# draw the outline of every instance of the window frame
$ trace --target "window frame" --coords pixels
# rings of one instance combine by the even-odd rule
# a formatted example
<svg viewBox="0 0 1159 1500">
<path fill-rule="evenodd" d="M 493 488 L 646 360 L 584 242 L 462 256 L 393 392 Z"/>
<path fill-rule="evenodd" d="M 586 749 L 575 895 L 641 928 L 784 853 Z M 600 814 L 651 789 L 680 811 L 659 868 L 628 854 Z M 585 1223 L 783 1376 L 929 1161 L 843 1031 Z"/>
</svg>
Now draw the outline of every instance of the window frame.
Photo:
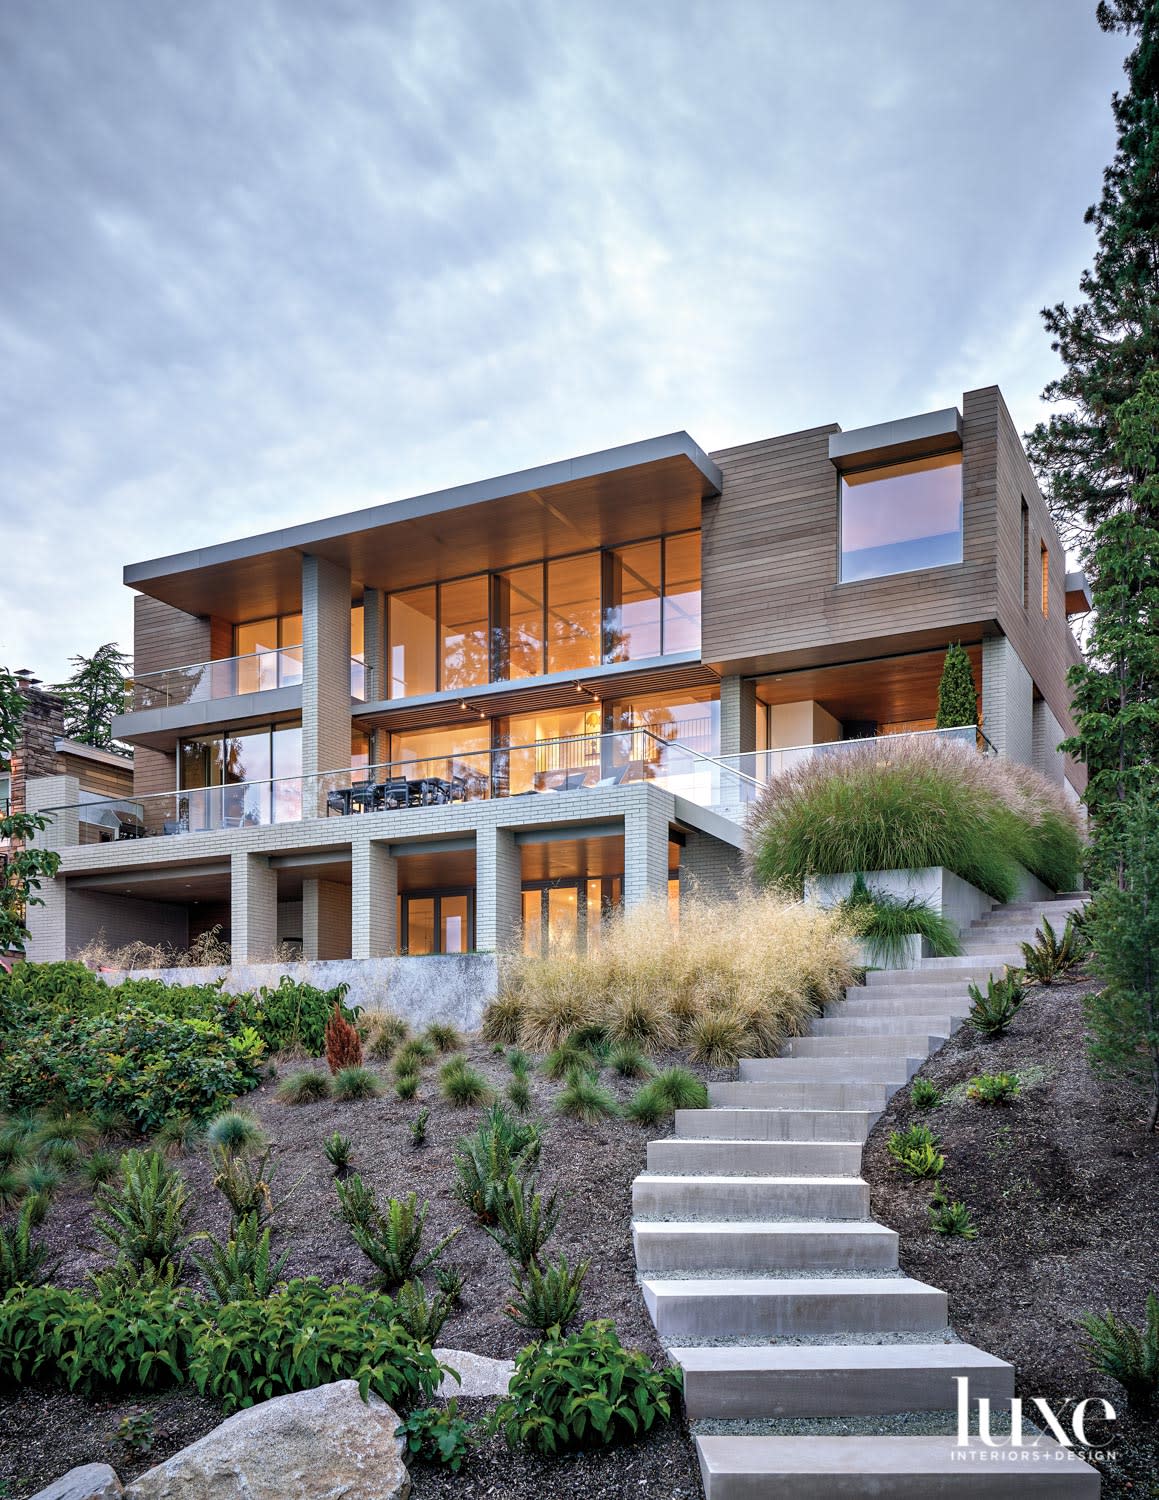
<svg viewBox="0 0 1159 1500">
<path fill-rule="evenodd" d="M 855 467 L 840 468 L 836 472 L 836 580 L 838 585 L 870 585 L 923 572 L 963 566 L 965 562 L 965 541 L 966 535 L 964 450 L 960 447 L 949 447 L 909 458 L 898 458 L 890 462 L 879 461 Z M 847 579 L 843 575 L 844 550 L 843 541 L 843 484 L 850 477 L 910 464 L 915 465 L 947 457 L 956 457 L 961 478 L 960 517 L 960 532 L 962 556 L 953 562 L 937 563 L 925 563 L 917 567 Z"/>
</svg>

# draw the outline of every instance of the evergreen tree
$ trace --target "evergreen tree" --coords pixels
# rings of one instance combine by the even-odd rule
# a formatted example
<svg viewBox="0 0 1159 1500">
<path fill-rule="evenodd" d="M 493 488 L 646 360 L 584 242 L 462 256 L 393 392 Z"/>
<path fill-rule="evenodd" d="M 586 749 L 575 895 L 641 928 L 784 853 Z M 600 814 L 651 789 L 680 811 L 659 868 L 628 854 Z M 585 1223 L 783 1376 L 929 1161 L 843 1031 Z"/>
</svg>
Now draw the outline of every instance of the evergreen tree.
<svg viewBox="0 0 1159 1500">
<path fill-rule="evenodd" d="M 99 647 L 90 658 L 80 655 L 72 657 L 73 675 L 54 689 L 64 698 L 65 733 L 69 737 L 89 745 L 122 753 L 129 753 L 113 739 L 112 718 L 126 711 L 127 703 L 129 658 L 110 642 Z"/>
<path fill-rule="evenodd" d="M 1159 100 L 1159 0 L 1101 0 L 1096 11 L 1101 29 L 1135 35 L 1136 45 L 1124 64 L 1130 87 L 1111 101 L 1118 135 L 1115 156 L 1105 172 L 1101 200 L 1086 211 L 1086 221 L 1095 226 L 1097 243 L 1093 264 L 1079 279 L 1084 301 L 1072 308 L 1060 303 L 1043 311 L 1044 321 L 1066 370 L 1043 391 L 1046 401 L 1065 403 L 1067 409 L 1037 426 L 1027 439 L 1029 455 L 1049 493 L 1053 513 L 1066 542 L 1081 553 L 1098 600 L 1098 560 L 1094 555 L 1094 532 L 1099 523 L 1127 503 L 1132 480 L 1121 468 L 1114 446 L 1114 412 L 1137 391 L 1145 371 L 1159 365 Z"/>
<path fill-rule="evenodd" d="M 24 696 L 15 675 L 5 667 L 0 666 L 0 762 L 8 761 L 19 741 L 25 703 Z"/>
<path fill-rule="evenodd" d="M 951 644 L 947 651 L 939 685 L 936 727 L 942 729 L 964 726 L 978 726 L 977 689 L 969 653 L 959 644 Z"/>
</svg>

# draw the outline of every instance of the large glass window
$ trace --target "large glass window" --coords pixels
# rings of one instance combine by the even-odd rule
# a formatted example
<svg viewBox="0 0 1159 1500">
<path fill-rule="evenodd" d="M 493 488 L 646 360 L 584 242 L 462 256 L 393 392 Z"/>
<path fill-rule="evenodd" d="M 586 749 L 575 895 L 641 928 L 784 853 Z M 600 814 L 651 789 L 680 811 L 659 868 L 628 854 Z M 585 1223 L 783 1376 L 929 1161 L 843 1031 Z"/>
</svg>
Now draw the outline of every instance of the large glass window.
<svg viewBox="0 0 1159 1500">
<path fill-rule="evenodd" d="M 665 538 L 663 649 L 665 654 L 700 650 L 701 637 L 701 536 L 699 531 Z"/>
<path fill-rule="evenodd" d="M 961 453 L 950 453 L 840 476 L 841 580 L 851 581 L 961 563 L 963 557 L 962 478 Z"/>
<path fill-rule="evenodd" d="M 549 562 L 547 568 L 547 673 L 581 671 L 596 666 L 600 659 L 601 573 L 600 553 L 591 553 Z"/>
<path fill-rule="evenodd" d="M 484 575 L 440 585 L 439 614 L 441 643 L 440 686 L 444 691 L 486 684 L 489 679 L 488 644 L 488 578 Z"/>
<path fill-rule="evenodd" d="M 612 725 L 617 732 L 642 729 L 662 742 L 677 741 L 706 755 L 719 755 L 720 735 L 719 688 L 706 686 L 675 693 L 644 695 L 614 704 L 612 710 Z"/>
<path fill-rule="evenodd" d="M 661 652 L 661 541 L 655 540 L 616 549 L 608 554 L 604 607 L 604 661 L 617 662 L 660 656 Z"/>
<path fill-rule="evenodd" d="M 493 674 L 496 680 L 521 680 L 544 673 L 544 564 L 538 563 L 498 574 L 495 581 L 494 659 Z"/>
<path fill-rule="evenodd" d="M 410 955 L 445 954 L 469 952 L 473 942 L 472 896 L 469 891 L 430 894 L 407 894 L 400 899 L 402 918 L 402 951 Z"/>
<path fill-rule="evenodd" d="M 497 771 L 507 792 L 512 795 L 541 790 L 564 789 L 600 779 L 601 747 L 601 709 L 590 701 L 586 708 L 542 711 L 509 716 L 503 738 L 512 748 L 502 757 L 497 757 Z"/>
<path fill-rule="evenodd" d="M 436 629 L 437 591 L 434 585 L 391 596 L 389 603 L 390 645 L 389 649 L 390 697 L 397 698 L 427 695 L 437 691 L 436 668 Z"/>
<path fill-rule="evenodd" d="M 299 819 L 301 807 L 301 725 L 283 724 L 180 741 L 177 754 L 178 792 L 178 818 L 194 830 L 223 827 L 239 827 Z"/>
</svg>

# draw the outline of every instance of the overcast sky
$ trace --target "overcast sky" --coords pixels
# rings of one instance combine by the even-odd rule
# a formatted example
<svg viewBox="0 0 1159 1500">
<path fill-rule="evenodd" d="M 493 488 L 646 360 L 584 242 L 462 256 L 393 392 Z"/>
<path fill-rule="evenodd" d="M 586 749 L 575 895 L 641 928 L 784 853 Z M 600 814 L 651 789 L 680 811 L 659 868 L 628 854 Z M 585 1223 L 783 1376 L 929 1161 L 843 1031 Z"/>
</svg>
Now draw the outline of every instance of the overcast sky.
<svg viewBox="0 0 1159 1500">
<path fill-rule="evenodd" d="M 999 382 L 1022 429 L 1038 418 L 1040 389 L 1057 368 L 1037 312 L 1045 302 L 1074 298 L 1094 241 L 1082 218 L 1114 146 L 1109 94 L 1121 84 L 1125 40 L 1098 31 L 1093 0 L 541 0 L 522 4 L 472 0 L 0 0 L 0 662 L 59 680 L 70 655 L 114 638 L 131 650 L 131 593 L 120 583 L 123 563 L 405 496 L 684 427 L 707 450 L 834 420 L 847 428 L 959 402 L 963 389 Z"/>
</svg>

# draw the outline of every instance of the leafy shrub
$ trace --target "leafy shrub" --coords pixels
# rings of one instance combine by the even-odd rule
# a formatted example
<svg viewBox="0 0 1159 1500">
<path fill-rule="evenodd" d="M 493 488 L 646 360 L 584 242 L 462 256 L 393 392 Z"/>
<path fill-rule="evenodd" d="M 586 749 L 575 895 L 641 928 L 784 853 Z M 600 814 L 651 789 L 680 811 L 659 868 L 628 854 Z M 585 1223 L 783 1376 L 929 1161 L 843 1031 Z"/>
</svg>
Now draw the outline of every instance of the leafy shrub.
<svg viewBox="0 0 1159 1500">
<path fill-rule="evenodd" d="M 407 1023 L 399 1016 L 388 1012 L 374 1014 L 367 1023 L 367 1049 L 372 1061 L 385 1062 L 391 1058 L 399 1046 L 409 1037 L 410 1029 Z"/>
<path fill-rule="evenodd" d="M 936 1188 L 928 1213 L 930 1226 L 933 1232 L 949 1237 L 955 1237 L 970 1241 L 977 1238 L 978 1230 L 973 1220 L 972 1212 L 963 1202 L 949 1201 L 939 1184 Z"/>
<path fill-rule="evenodd" d="M 497 1243 L 511 1261 L 526 1269 L 539 1260 L 540 1251 L 557 1226 L 561 1210 L 554 1192 L 545 1200 L 541 1194 L 525 1186 L 517 1174 L 513 1173 L 508 1178 L 506 1194 L 496 1205 L 496 1226 L 486 1228 L 487 1234 Z"/>
<path fill-rule="evenodd" d="M 434 1344 L 454 1305 L 454 1298 L 440 1291 L 428 1301 L 425 1289 L 420 1280 L 412 1279 L 403 1283 L 394 1297 L 398 1319 L 409 1334 L 421 1343 Z"/>
<path fill-rule="evenodd" d="M 301 1069 L 288 1076 L 279 1083 L 276 1093 L 280 1102 L 291 1105 L 300 1105 L 316 1102 L 331 1097 L 331 1081 L 329 1075 L 314 1069 Z"/>
<path fill-rule="evenodd" d="M 447 1062 L 439 1071 L 439 1088 L 444 1098 L 457 1107 L 477 1106 L 486 1102 L 492 1097 L 492 1092 L 484 1076 L 469 1065 L 464 1055 Z"/>
<path fill-rule="evenodd" d="M 969 994 L 972 1001 L 968 1019 L 971 1026 L 987 1040 L 993 1040 L 1005 1033 L 1022 1003 L 1025 994 L 1019 973 L 1013 972 L 1004 978 L 987 977 L 985 994 L 974 982 L 969 985 Z"/>
<path fill-rule="evenodd" d="M 115 1442 L 125 1451 L 135 1458 L 145 1456 L 152 1451 L 156 1440 L 155 1423 L 155 1414 L 151 1411 L 136 1411 L 126 1415 L 116 1427 Z"/>
<path fill-rule="evenodd" d="M 419 1147 L 425 1142 L 430 1115 L 430 1108 L 422 1108 L 411 1123 L 410 1128 L 411 1141 L 414 1147 Z"/>
<path fill-rule="evenodd" d="M 1143 1329 L 1116 1318 L 1109 1310 L 1103 1317 L 1088 1313 L 1079 1320 L 1087 1336 L 1087 1349 L 1096 1369 L 1116 1380 L 1125 1390 L 1129 1406 L 1146 1416 L 1155 1414 L 1159 1405 L 1159 1295 L 1152 1290 L 1147 1297 Z"/>
<path fill-rule="evenodd" d="M 522 1178 L 535 1169 L 541 1149 L 541 1133 L 538 1126 L 514 1121 L 499 1104 L 494 1104 L 472 1135 L 460 1138 L 455 1147 L 456 1182 L 452 1193 L 484 1225 L 497 1223 L 499 1205 L 506 1201 L 508 1181 L 513 1172 Z"/>
<path fill-rule="evenodd" d="M 527 1077 L 517 1073 L 509 1082 L 506 1092 L 506 1098 L 513 1108 L 521 1115 L 530 1112 L 533 1098 L 531 1088 Z"/>
<path fill-rule="evenodd" d="M 352 1147 L 350 1139 L 335 1131 L 325 1142 L 324 1151 L 327 1160 L 337 1173 L 341 1174 L 349 1168 L 351 1157 Z"/>
<path fill-rule="evenodd" d="M 437 1052 L 442 1053 L 454 1052 L 463 1045 L 463 1040 L 455 1025 L 439 1022 L 433 1022 L 426 1027 L 424 1034 L 425 1038 Z"/>
<path fill-rule="evenodd" d="M 398 1098 L 404 1102 L 413 1099 L 416 1095 L 421 1081 L 417 1073 L 407 1072 L 398 1074 L 395 1079 L 395 1091 Z"/>
<path fill-rule="evenodd" d="M 587 1258 L 571 1269 L 562 1253 L 557 1263 L 549 1263 L 543 1268 L 533 1261 L 526 1269 L 516 1268 L 513 1275 L 514 1293 L 505 1311 L 510 1318 L 520 1325 L 546 1334 L 553 1330 L 562 1330 L 575 1318 L 579 1307 L 582 1285 L 590 1265 Z"/>
<path fill-rule="evenodd" d="M 343 1003 L 349 987 L 343 983 L 330 990 L 322 990 L 283 973 L 276 987 L 262 987 L 258 993 L 255 1024 L 271 1051 L 294 1050 L 318 1057 L 324 1051 L 326 1023 L 337 1008 L 347 1022 L 355 1022 L 358 1008 L 346 1008 Z"/>
<path fill-rule="evenodd" d="M 205 1256 L 192 1255 L 191 1259 L 201 1275 L 213 1297 L 220 1303 L 249 1299 L 262 1299 L 271 1295 L 289 1259 L 289 1250 L 285 1251 L 275 1260 L 271 1253 L 269 1228 L 261 1230 L 257 1214 L 249 1214 L 238 1220 L 231 1236 L 224 1243 L 209 1233 L 198 1237 L 208 1243 L 208 1252 Z"/>
<path fill-rule="evenodd" d="M 1003 902 L 1015 898 L 1020 863 L 1056 890 L 1073 888 L 1082 851 L 1081 828 L 1061 789 L 1034 771 L 1000 758 L 978 755 L 972 747 L 891 736 L 808 759 L 766 784 L 753 816 L 754 869 L 762 881 L 800 891 L 807 876 L 941 865 Z"/>
<path fill-rule="evenodd" d="M 904 899 L 876 889 L 871 890 L 862 874 L 857 873 L 849 894 L 841 904 L 842 908 L 855 922 L 870 962 L 884 968 L 898 967 L 905 961 L 908 937 L 916 935 L 926 940 L 934 956 L 960 956 L 963 950 L 956 925 L 926 901 L 916 897 Z"/>
<path fill-rule="evenodd" d="M 593 1053 L 570 1039 L 566 1039 L 545 1056 L 543 1070 L 546 1077 L 553 1081 L 560 1081 L 576 1071 L 587 1072 L 594 1075 L 599 1073 L 599 1061 Z"/>
<path fill-rule="evenodd" d="M 1090 946 L 1080 926 L 1076 925 L 1072 917 L 1068 917 L 1060 940 L 1048 918 L 1044 915 L 1033 943 L 1021 942 L 1027 980 L 1040 985 L 1049 985 L 1085 961 L 1090 952 Z"/>
<path fill-rule="evenodd" d="M 967 1094 L 971 1101 L 988 1104 L 1001 1104 L 1018 1097 L 1021 1090 L 1021 1082 L 1018 1073 L 1003 1072 L 996 1074 L 983 1074 L 970 1078 L 967 1088 Z"/>
<path fill-rule="evenodd" d="M 400 1425 L 396 1433 L 405 1439 L 405 1453 L 414 1459 L 443 1466 L 454 1472 L 458 1472 L 469 1453 L 473 1442 L 473 1426 L 458 1414 L 458 1398 L 452 1398 L 443 1404 L 415 1410 Z"/>
<path fill-rule="evenodd" d="M 160 1274 L 178 1270 L 188 1242 L 187 1228 L 191 1207 L 184 1179 L 178 1170 L 168 1165 L 160 1151 L 130 1150 L 121 1159 L 121 1185 L 110 1183 L 98 1187 L 95 1193 L 96 1207 L 92 1228 L 111 1245 L 117 1264 L 126 1266 L 138 1275 L 146 1274 L 150 1268 Z"/>
<path fill-rule="evenodd" d="M 594 1124 L 606 1118 L 617 1118 L 621 1112 L 614 1094 L 589 1073 L 577 1069 L 569 1075 L 564 1087 L 555 1100 L 555 1108 L 557 1112 L 579 1120 L 586 1124 Z"/>
<path fill-rule="evenodd" d="M 364 1184 L 360 1176 L 353 1176 L 349 1181 L 336 1183 L 339 1202 L 339 1216 L 350 1230 L 355 1242 L 377 1271 L 381 1286 L 388 1292 L 432 1265 L 462 1230 L 458 1227 L 423 1255 L 420 1248 L 429 1204 L 424 1201 L 420 1210 L 416 1193 L 412 1193 L 405 1199 L 388 1198 L 385 1210 L 381 1208 L 373 1191 Z"/>
<path fill-rule="evenodd" d="M 237 1151 L 260 1150 L 266 1143 L 264 1131 L 259 1123 L 253 1116 L 237 1111 L 228 1111 L 214 1118 L 206 1128 L 205 1137 L 210 1146 Z"/>
<path fill-rule="evenodd" d="M 357 1028 L 346 1017 L 340 1004 L 336 1002 L 325 1027 L 324 1038 L 326 1060 L 331 1073 L 335 1075 L 348 1068 L 361 1068 L 363 1061 L 361 1040 Z"/>
<path fill-rule="evenodd" d="M 507 1397 L 500 1404 L 496 1416 L 510 1447 L 523 1446 L 548 1455 L 567 1448 L 602 1446 L 631 1440 L 673 1416 L 673 1395 L 682 1388 L 679 1366 L 657 1372 L 642 1352 L 623 1349 L 611 1321 L 587 1322 L 582 1330 L 567 1337 L 555 1336 L 520 1350 Z"/>
<path fill-rule="evenodd" d="M 621 1077 L 626 1078 L 639 1079 L 651 1077 L 654 1071 L 644 1054 L 639 1048 L 629 1043 L 622 1043 L 612 1048 L 608 1059 L 610 1067 Z"/>
<path fill-rule="evenodd" d="M 48 1265 L 48 1248 L 42 1244 L 33 1244 L 31 1236 L 34 1225 L 35 1209 L 30 1200 L 22 1208 L 14 1224 L 8 1227 L 0 1226 L 0 1297 L 4 1297 L 16 1286 L 40 1286 L 49 1280 L 56 1267 Z"/>
<path fill-rule="evenodd" d="M 702 1013 L 693 1017 L 688 1027 L 687 1036 L 692 1060 L 714 1067 L 732 1067 L 744 1051 L 752 1046 L 746 1018 L 735 1011 L 720 1010 Z"/>
<path fill-rule="evenodd" d="M 939 1107 L 942 1102 L 942 1094 L 935 1084 L 930 1080 L 923 1078 L 914 1078 L 911 1087 L 911 1101 L 917 1109 L 928 1110 Z"/>
<path fill-rule="evenodd" d="M 898 1166 L 910 1176 L 921 1179 L 940 1177 L 945 1165 L 945 1157 L 937 1150 L 938 1140 L 925 1125 L 912 1125 L 902 1132 L 892 1131 L 887 1143 L 888 1152 Z"/>
<path fill-rule="evenodd" d="M 376 1097 L 380 1091 L 380 1085 L 374 1073 L 360 1065 L 352 1065 L 338 1069 L 333 1078 L 333 1098 L 343 1102 L 350 1102 L 364 1100 Z"/>
</svg>

